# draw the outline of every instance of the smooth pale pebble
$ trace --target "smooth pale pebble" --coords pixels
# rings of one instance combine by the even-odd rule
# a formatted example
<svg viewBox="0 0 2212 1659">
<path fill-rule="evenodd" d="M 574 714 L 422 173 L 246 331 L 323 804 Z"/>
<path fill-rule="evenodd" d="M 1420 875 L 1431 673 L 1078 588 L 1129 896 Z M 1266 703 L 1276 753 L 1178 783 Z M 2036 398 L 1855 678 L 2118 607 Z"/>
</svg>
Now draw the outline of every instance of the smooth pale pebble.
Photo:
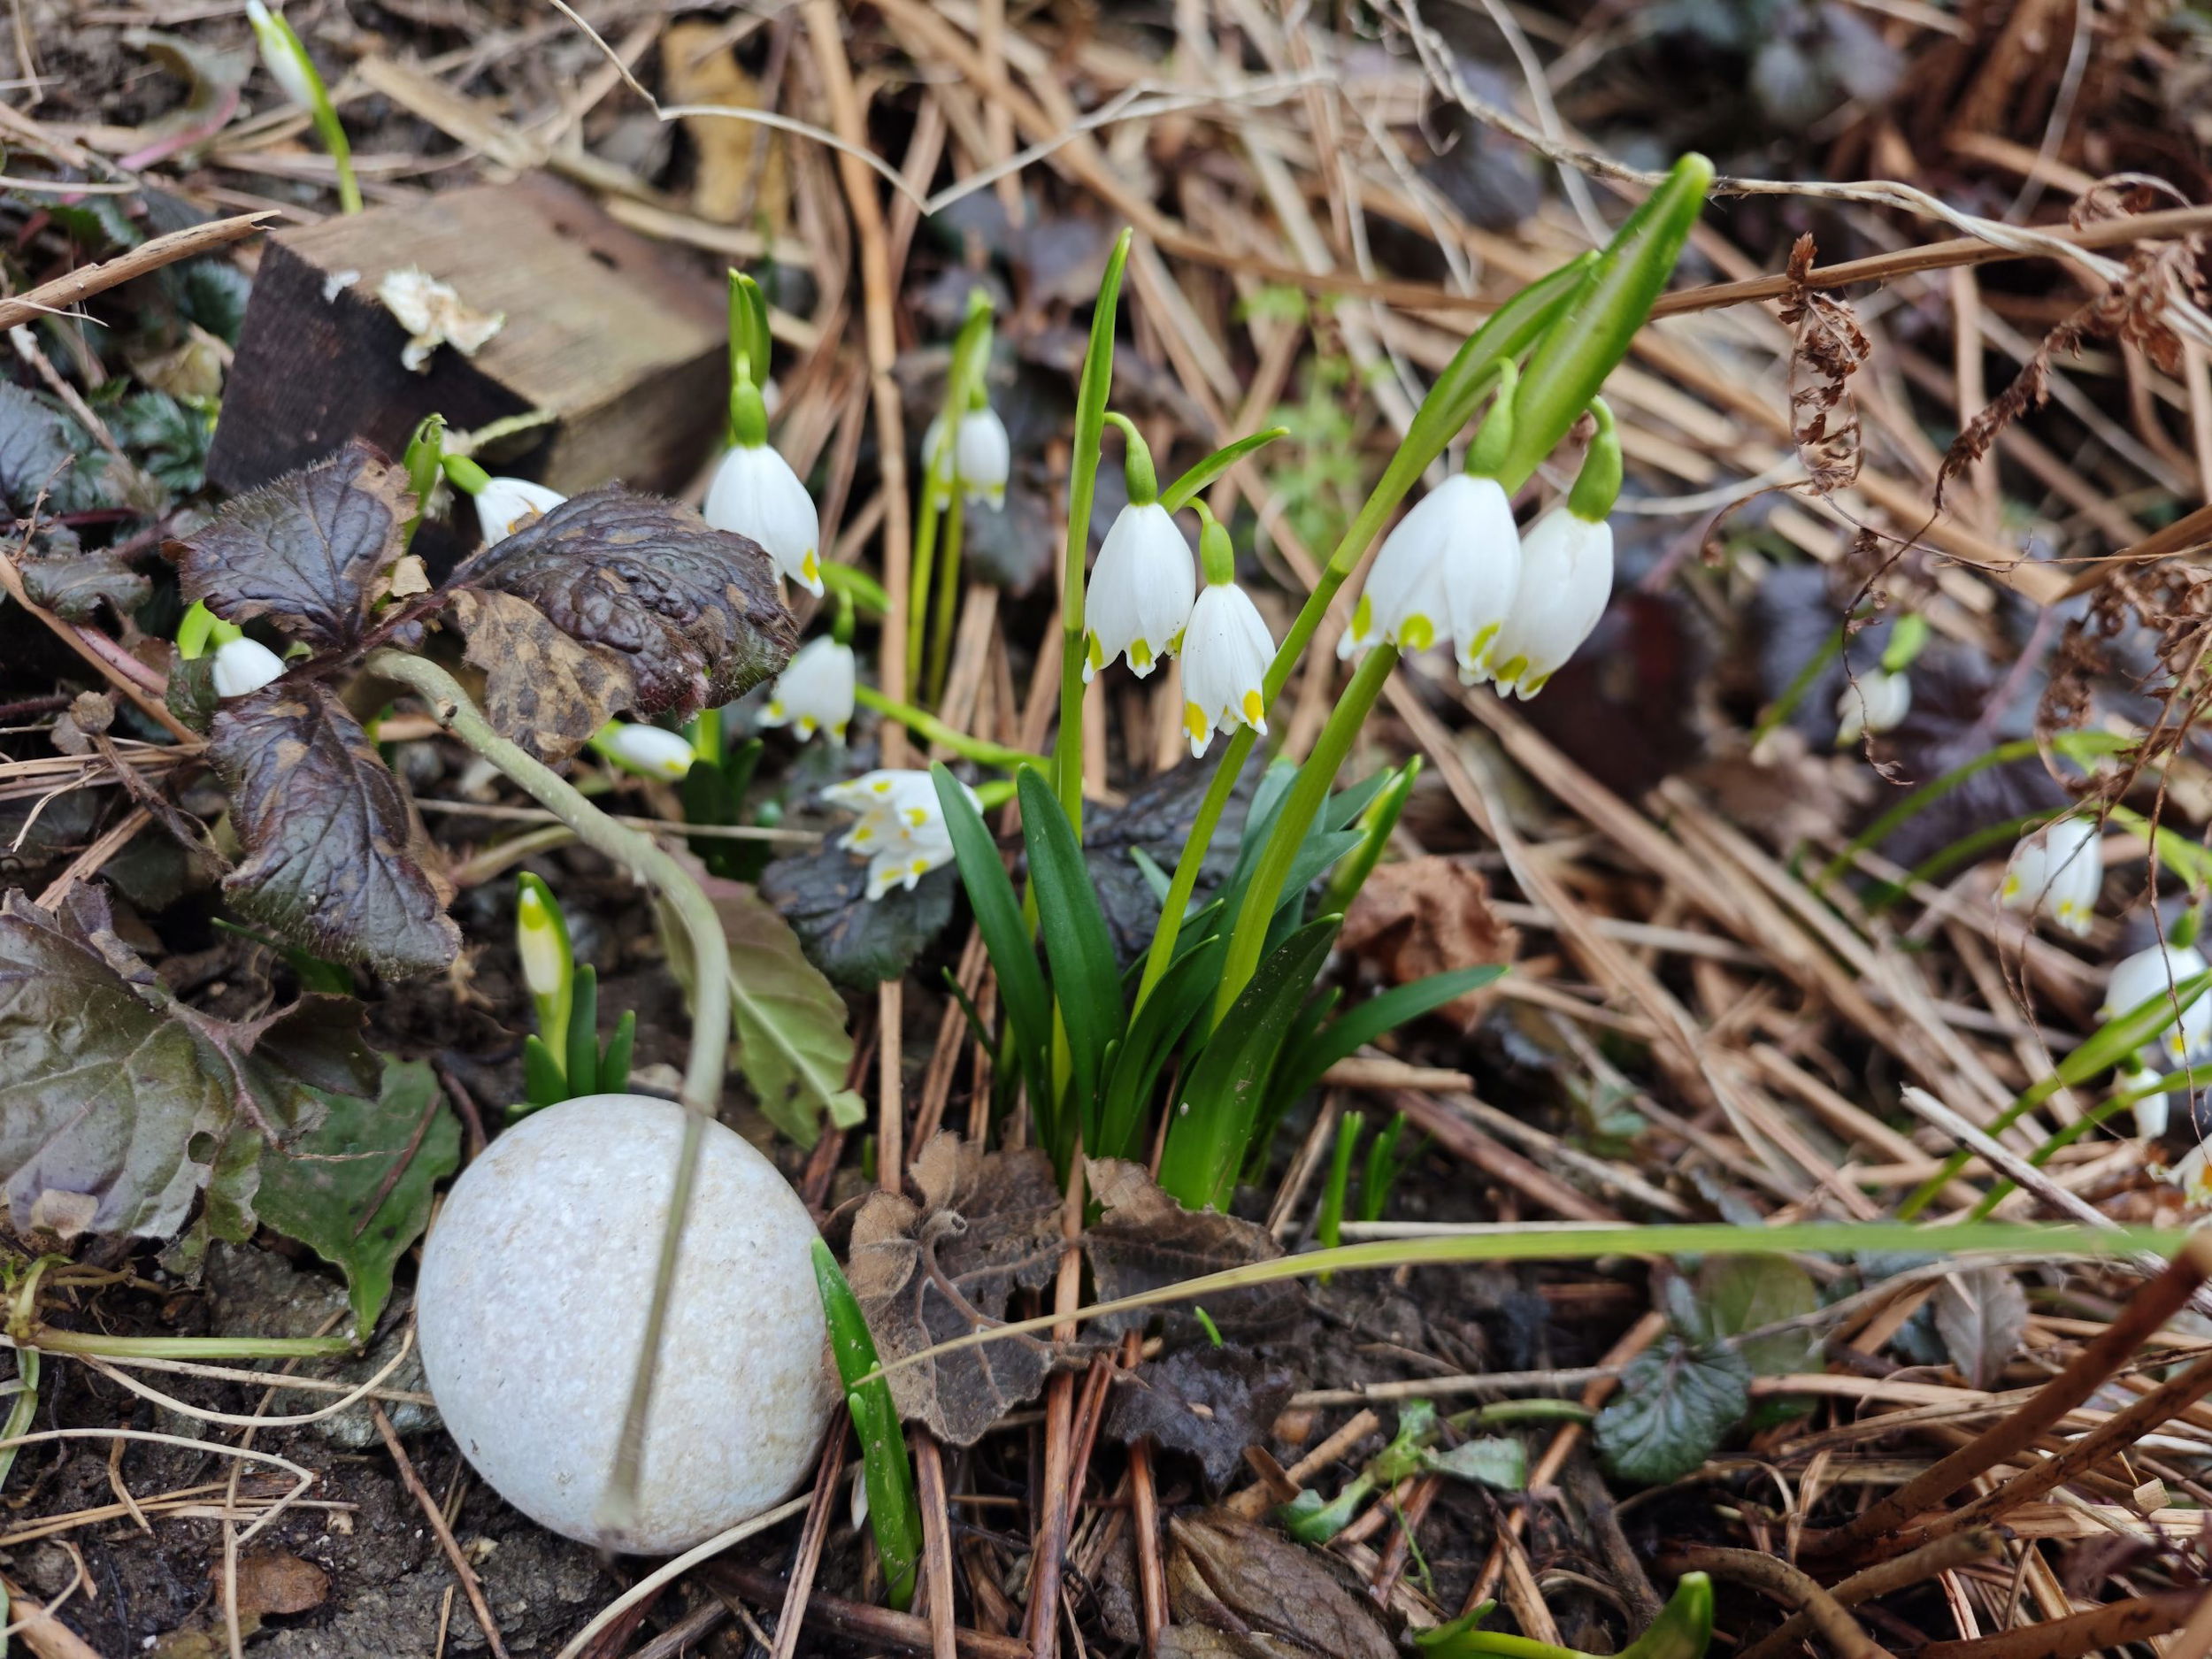
<svg viewBox="0 0 2212 1659">
<path fill-rule="evenodd" d="M 817 1231 L 803 1204 L 767 1158 L 726 1126 L 708 1125 L 646 1433 L 638 1514 L 615 1536 L 597 1512 L 610 1474 L 645 1323 L 685 1118 L 680 1105 L 644 1095 L 605 1094 L 573 1099 L 535 1113 L 500 1136 L 457 1180 L 426 1246 L 418 1295 L 419 1337 L 426 1377 L 449 1430 L 477 1471 L 506 1500 L 549 1529 L 592 1545 L 646 1555 L 680 1552 L 775 1504 L 810 1472 L 835 1394 L 810 1251 Z"/>
</svg>

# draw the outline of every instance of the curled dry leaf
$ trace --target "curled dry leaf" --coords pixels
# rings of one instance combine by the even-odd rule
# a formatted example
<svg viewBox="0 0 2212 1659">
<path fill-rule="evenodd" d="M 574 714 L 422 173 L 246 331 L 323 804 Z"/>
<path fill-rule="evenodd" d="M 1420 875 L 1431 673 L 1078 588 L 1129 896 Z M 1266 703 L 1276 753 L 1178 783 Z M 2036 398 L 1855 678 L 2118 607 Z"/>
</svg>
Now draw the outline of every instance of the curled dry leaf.
<svg viewBox="0 0 2212 1659">
<path fill-rule="evenodd" d="M 1188 1453 L 1201 1460 L 1209 1482 L 1217 1490 L 1239 1469 L 1246 1448 L 1262 1440 L 1293 1394 L 1296 1380 L 1289 1370 L 1248 1349 L 1198 1346 L 1178 1349 L 1118 1376 L 1105 1428 L 1110 1436 L 1125 1443 L 1148 1436 L 1163 1446 Z"/>
<path fill-rule="evenodd" d="M 281 680 L 251 695 L 224 703 L 214 716 L 210 757 L 232 796 L 234 823 L 246 857 L 225 880 L 226 892 L 242 914 L 314 954 L 366 964 L 392 976 L 442 970 L 458 950 L 458 930 L 443 911 L 448 892 L 426 868 L 427 841 L 411 801 L 357 722 L 320 681 L 293 687 Z"/>
<path fill-rule="evenodd" d="M 2011 1273 L 1997 1269 L 1960 1270 L 1939 1281 L 1932 1298 L 1933 1323 L 1953 1363 L 1973 1388 L 1993 1388 L 2016 1350 L 2025 1331 L 2030 1310 L 2024 1292 Z"/>
<path fill-rule="evenodd" d="M 902 1194 L 881 1191 L 870 1196 L 854 1218 L 848 1273 L 882 1358 L 888 1363 L 1002 1321 L 1014 1287 L 1041 1288 L 1056 1276 L 1062 1248 L 1061 1200 L 1048 1158 L 1034 1148 L 982 1154 L 949 1131 L 934 1136 L 915 1160 L 910 1173 L 925 1201 L 918 1207 Z M 901 1417 L 925 1424 L 941 1441 L 969 1446 L 1010 1409 L 1035 1396 L 1052 1367 L 1051 1349 L 1031 1337 L 1010 1337 L 958 1350 L 887 1374 Z"/>
<path fill-rule="evenodd" d="M 1161 1635 L 1160 1653 L 1186 1659 L 1395 1659 L 1396 1647 L 1347 1565 L 1325 1552 L 1307 1548 L 1267 1526 L 1216 1509 L 1170 1518 L 1166 1569 L 1172 1625 Z"/>
<path fill-rule="evenodd" d="M 1094 1159 L 1086 1163 L 1089 1192 L 1105 1211 L 1087 1233 L 1085 1241 L 1101 1301 L 1111 1301 L 1282 1255 L 1282 1249 L 1264 1226 L 1211 1210 L 1188 1211 L 1159 1187 L 1142 1166 L 1124 1160 Z M 1303 1292 L 1293 1282 L 1279 1282 L 1207 1297 L 1203 1310 L 1223 1333 L 1247 1339 L 1280 1333 L 1298 1319 L 1305 1306 Z M 1091 1328 L 1110 1335 L 1141 1327 L 1164 1312 L 1170 1334 L 1197 1338 L 1202 1330 L 1194 1316 L 1181 1306 L 1101 1317 Z"/>
<path fill-rule="evenodd" d="M 234 624 L 265 616 L 281 632 L 322 649 L 349 649 L 363 641 L 373 607 L 403 549 L 399 530 L 416 510 L 404 472 L 367 442 L 357 439 L 334 456 L 232 499 L 207 526 L 169 548 L 179 565 L 182 597 L 204 602 L 216 615 Z"/>
<path fill-rule="evenodd" d="M 1480 872 L 1452 857 L 1428 856 L 1376 866 L 1348 910 L 1340 943 L 1394 984 L 1403 984 L 1442 972 L 1486 964 L 1510 964 L 1517 953 L 1518 932 L 1498 919 L 1491 909 L 1488 885 Z M 1494 993 L 1477 991 L 1455 999 L 1440 1011 L 1464 1025 L 1471 1024 Z"/>
<path fill-rule="evenodd" d="M 1862 434 L 1858 413 L 1847 381 L 1870 357 L 1871 346 L 1848 305 L 1813 288 L 1808 280 L 1815 260 L 1815 240 L 1809 233 L 1800 236 L 1793 250 L 1786 273 L 1791 288 L 1779 312 L 1780 320 L 1793 332 L 1790 369 L 1790 400 L 1793 436 L 1814 492 L 1824 495 L 1855 483 L 1861 467 Z"/>
<path fill-rule="evenodd" d="M 616 711 L 687 718 L 707 706 L 728 703 L 781 670 L 796 644 L 794 622 L 778 595 L 769 556 L 749 538 L 713 529 L 688 507 L 610 486 L 572 497 L 469 559 L 449 581 L 455 620 L 468 636 L 469 657 L 490 670 L 486 713 L 503 731 L 546 758 L 565 757 Z"/>
<path fill-rule="evenodd" d="M 253 1226 L 251 1171 L 265 1136 L 284 1138 L 310 1125 L 322 1110 L 315 1090 L 365 1095 L 376 1091 L 376 1058 L 358 1040 L 359 1005 L 317 995 L 257 1022 L 220 1021 L 174 1002 L 150 970 L 116 934 L 104 893 L 81 885 L 50 914 L 12 890 L 0 904 L 0 1179 L 15 1227 L 162 1237 L 176 1233 L 202 1187 L 226 1181 L 225 1236 L 244 1238 Z"/>
</svg>

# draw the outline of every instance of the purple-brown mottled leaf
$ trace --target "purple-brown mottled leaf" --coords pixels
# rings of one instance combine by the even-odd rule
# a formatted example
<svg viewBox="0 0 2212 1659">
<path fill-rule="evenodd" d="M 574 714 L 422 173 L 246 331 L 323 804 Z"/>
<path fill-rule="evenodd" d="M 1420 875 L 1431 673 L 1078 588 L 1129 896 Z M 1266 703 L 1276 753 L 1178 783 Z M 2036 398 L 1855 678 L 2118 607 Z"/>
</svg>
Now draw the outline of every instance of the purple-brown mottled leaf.
<svg viewBox="0 0 2212 1659">
<path fill-rule="evenodd" d="M 20 571 L 27 596 L 69 622 L 88 621 L 104 601 L 119 616 L 128 616 L 145 602 L 151 590 L 151 581 L 112 549 L 48 549 L 21 561 Z"/>
<path fill-rule="evenodd" d="M 609 648 L 583 643 L 565 634 L 529 601 L 495 589 L 464 589 L 452 595 L 450 613 L 465 635 L 467 661 L 485 671 L 484 707 L 492 723 L 540 757 L 555 762 L 572 755 L 618 710 L 636 703 L 634 680 L 626 659 Z"/>
<path fill-rule="evenodd" d="M 361 641 L 373 607 L 403 549 L 401 529 L 416 510 L 405 473 L 370 444 L 357 439 L 330 457 L 235 497 L 207 526 L 173 546 L 185 600 L 204 600 L 216 615 L 234 623 L 265 616 L 284 634 L 320 649 L 347 648 Z"/>
<path fill-rule="evenodd" d="M 240 913 L 316 956 L 365 964 L 390 977 L 428 972 L 445 968 L 458 949 L 458 930 L 443 910 L 447 894 L 424 866 L 426 839 L 408 797 L 357 721 L 319 681 L 294 686 L 281 680 L 220 706 L 214 721 L 209 756 L 232 795 L 234 819 L 245 856 L 223 885 Z"/>
<path fill-rule="evenodd" d="M 1296 1380 L 1287 1368 L 1248 1349 L 1206 1345 L 1179 1348 L 1118 1376 L 1104 1427 L 1110 1436 L 1125 1443 L 1148 1435 L 1161 1444 L 1197 1456 L 1211 1486 L 1217 1490 L 1241 1466 L 1246 1448 L 1264 1441 L 1271 1424 L 1290 1400 Z"/>
<path fill-rule="evenodd" d="M 1173 1624 L 1162 1636 L 1160 1652 L 1181 1659 L 1395 1659 L 1396 1650 L 1363 1586 L 1348 1564 L 1326 1552 L 1305 1548 L 1271 1528 L 1219 1509 L 1171 1517 L 1165 1571 Z"/>
<path fill-rule="evenodd" d="M 609 486 L 572 498 L 468 559 L 446 586 L 456 596 L 455 620 L 471 636 L 470 656 L 483 664 L 520 642 L 531 649 L 545 672 L 570 683 L 537 688 L 534 701 L 490 687 L 488 716 L 515 738 L 550 757 L 573 751 L 580 707 L 616 712 L 620 702 L 641 718 L 672 712 L 681 718 L 733 699 L 781 670 L 795 645 L 795 625 L 778 595 L 767 553 L 748 538 L 713 529 L 694 511 L 677 503 Z M 526 601 L 552 629 L 587 650 L 582 657 L 565 657 L 510 604 L 457 602 L 468 589 Z M 626 688 L 607 672 L 611 664 L 626 675 Z"/>
<path fill-rule="evenodd" d="M 315 996 L 257 1022 L 220 1021 L 176 1002 L 115 931 L 103 891 L 81 885 L 50 914 L 15 890 L 0 898 L 0 1179 L 14 1227 L 160 1237 L 175 1233 L 219 1164 L 235 1163 L 265 1136 L 285 1137 L 310 1126 L 321 1110 L 311 1087 L 359 1094 L 376 1089 L 376 1058 L 358 1040 L 359 1006 L 343 999 Z M 251 1228 L 250 1187 L 229 1194 L 244 1231 Z"/>
<path fill-rule="evenodd" d="M 1014 1287 L 1041 1288 L 1055 1276 L 1062 1248 L 1059 1195 L 1048 1158 L 1034 1148 L 983 1154 L 947 1131 L 933 1138 L 914 1161 L 912 1174 L 925 1201 L 919 1207 L 901 1194 L 879 1191 L 866 1201 L 854 1219 L 848 1273 L 882 1358 L 889 1362 L 1002 1320 Z M 971 1445 L 1008 1410 L 1037 1394 L 1052 1366 L 1050 1349 L 1033 1339 L 1015 1337 L 965 1348 L 887 1374 L 901 1417 L 925 1423 L 941 1440 Z"/>
</svg>

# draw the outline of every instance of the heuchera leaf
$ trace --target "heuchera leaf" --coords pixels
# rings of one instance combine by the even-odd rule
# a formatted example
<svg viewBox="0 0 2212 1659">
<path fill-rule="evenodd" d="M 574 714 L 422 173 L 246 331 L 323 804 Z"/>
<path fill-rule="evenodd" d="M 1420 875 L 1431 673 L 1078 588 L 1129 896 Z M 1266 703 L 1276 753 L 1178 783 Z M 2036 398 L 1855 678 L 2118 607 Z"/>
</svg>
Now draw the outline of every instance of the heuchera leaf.
<svg viewBox="0 0 2212 1659">
<path fill-rule="evenodd" d="M 1699 1469 L 1748 1409 L 1751 1368 L 1732 1346 L 1723 1341 L 1691 1342 L 1671 1333 L 1630 1363 L 1614 1400 L 1599 1413 L 1595 1426 L 1598 1444 L 1608 1468 L 1623 1479 L 1660 1486 L 1682 1478 Z"/>
<path fill-rule="evenodd" d="M 81 623 L 90 619 L 99 604 L 106 602 L 118 615 L 127 617 L 147 600 L 152 588 L 149 578 L 132 568 L 128 561 L 108 549 L 84 550 L 50 550 L 20 560 L 20 569 L 27 596 L 68 621 Z"/>
<path fill-rule="evenodd" d="M 729 702 L 781 670 L 795 646 L 795 624 L 778 596 L 769 556 L 749 538 L 713 529 L 682 504 L 610 485 L 572 498 L 467 560 L 449 582 L 457 624 L 469 634 L 469 657 L 495 671 L 487 688 L 488 715 L 502 730 L 549 757 L 565 756 L 616 711 L 684 717 Z M 498 672 L 503 658 L 527 664 L 527 672 Z"/>
<path fill-rule="evenodd" d="M 795 928 L 809 959 L 838 985 L 866 990 L 883 981 L 900 978 L 950 921 L 958 880 L 950 866 L 930 872 L 911 891 L 895 887 L 872 902 L 865 896 L 868 864 L 843 849 L 827 842 L 818 849 L 771 863 L 763 872 L 757 890 Z"/>
<path fill-rule="evenodd" d="M 443 910 L 446 895 L 421 862 L 427 842 L 408 796 L 357 723 L 321 682 L 293 685 L 282 680 L 220 705 L 214 718 L 209 756 L 233 798 L 233 818 L 245 856 L 223 884 L 237 910 L 288 942 L 326 958 L 365 964 L 391 977 L 441 971 L 457 954 L 459 933 Z"/>
<path fill-rule="evenodd" d="M 391 1290 L 394 1263 L 427 1228 L 434 1185 L 458 1167 L 460 1131 L 427 1063 L 386 1061 L 377 1098 L 325 1094 L 328 1112 L 318 1128 L 285 1147 L 267 1147 L 260 1153 L 259 1218 L 342 1270 L 349 1284 L 357 1339 L 367 1338 Z"/>
<path fill-rule="evenodd" d="M 317 995 L 257 1022 L 219 1021 L 175 1002 L 114 931 L 104 893 L 81 885 L 50 914 L 15 890 L 0 898 L 0 1178 L 14 1228 L 166 1237 L 181 1226 L 196 1194 L 263 1134 L 288 1135 L 310 1125 L 323 1108 L 316 1089 L 365 1094 L 375 1089 L 375 1057 L 358 1039 L 359 1005 Z M 226 1233 L 239 1237 L 252 1225 L 250 1182 L 226 1181 Z"/>
<path fill-rule="evenodd" d="M 403 549 L 400 529 L 416 511 L 405 472 L 367 442 L 357 439 L 334 456 L 232 499 L 210 524 L 170 548 L 179 563 L 182 596 L 188 602 L 204 600 L 216 615 L 235 624 L 265 616 L 285 634 L 323 649 L 349 648 L 363 641 L 372 608 Z"/>
</svg>

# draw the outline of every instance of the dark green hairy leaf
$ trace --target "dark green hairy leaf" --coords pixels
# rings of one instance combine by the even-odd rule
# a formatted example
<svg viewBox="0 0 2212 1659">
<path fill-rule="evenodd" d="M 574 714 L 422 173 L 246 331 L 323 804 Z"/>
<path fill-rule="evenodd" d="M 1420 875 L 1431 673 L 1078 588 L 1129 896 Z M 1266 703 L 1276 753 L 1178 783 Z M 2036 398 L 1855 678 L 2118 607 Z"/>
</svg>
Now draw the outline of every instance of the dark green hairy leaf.
<svg viewBox="0 0 2212 1659">
<path fill-rule="evenodd" d="M 421 861 L 426 841 L 411 802 L 357 721 L 320 681 L 294 687 L 280 680 L 251 695 L 223 703 L 215 715 L 209 756 L 232 795 L 234 820 L 246 856 L 223 884 L 237 910 L 291 944 L 332 959 L 365 964 L 390 976 L 442 970 L 458 949 L 458 931 L 444 912 L 445 895 Z"/>
<path fill-rule="evenodd" d="M 90 619 L 100 604 L 107 603 L 118 615 L 128 616 L 150 596 L 151 581 L 110 549 L 74 550 L 55 548 L 20 560 L 20 569 L 27 595 L 66 620 L 81 623 Z"/>
<path fill-rule="evenodd" d="M 930 872 L 910 891 L 896 887 L 874 902 L 866 899 L 867 864 L 835 846 L 826 844 L 813 852 L 771 863 L 764 872 L 757 890 L 793 926 L 809 959 L 836 984 L 861 990 L 902 976 L 951 919 L 957 878 L 949 866 Z"/>
<path fill-rule="evenodd" d="M 257 1205 L 263 1221 L 306 1245 L 344 1272 L 349 1286 L 357 1339 L 366 1339 L 390 1293 L 394 1265 L 428 1225 L 434 1185 L 459 1166 L 459 1128 L 427 1064 L 387 1060 L 377 1099 L 324 1094 L 327 1113 L 319 1128 L 285 1147 L 263 1149 Z"/>
<path fill-rule="evenodd" d="M 319 1090 L 367 1094 L 376 1089 L 375 1057 L 358 1040 L 359 1005 L 317 996 L 257 1022 L 218 1021 L 176 1003 L 114 931 L 104 892 L 81 885 L 50 914 L 13 890 L 0 900 L 0 1179 L 17 1232 L 41 1227 L 65 1237 L 86 1232 L 165 1238 L 181 1227 L 196 1194 L 222 1169 L 248 1172 L 226 1183 L 228 1236 L 241 1236 L 252 1226 L 250 1165 L 264 1135 L 288 1136 L 309 1125 L 323 1110 Z"/>
<path fill-rule="evenodd" d="M 1671 1333 L 1629 1365 L 1615 1399 L 1600 1412 L 1594 1427 L 1606 1467 L 1621 1479 L 1655 1486 L 1677 1480 L 1698 1470 L 1748 1409 L 1751 1368 L 1732 1346 L 1721 1341 L 1693 1343 Z"/>
<path fill-rule="evenodd" d="M 404 472 L 365 442 L 356 440 L 334 456 L 232 499 L 211 523 L 174 546 L 185 601 L 204 600 L 214 614 L 235 624 L 263 616 L 286 634 L 322 649 L 349 648 L 360 642 L 388 574 L 403 549 L 399 531 L 416 509 Z"/>
</svg>

